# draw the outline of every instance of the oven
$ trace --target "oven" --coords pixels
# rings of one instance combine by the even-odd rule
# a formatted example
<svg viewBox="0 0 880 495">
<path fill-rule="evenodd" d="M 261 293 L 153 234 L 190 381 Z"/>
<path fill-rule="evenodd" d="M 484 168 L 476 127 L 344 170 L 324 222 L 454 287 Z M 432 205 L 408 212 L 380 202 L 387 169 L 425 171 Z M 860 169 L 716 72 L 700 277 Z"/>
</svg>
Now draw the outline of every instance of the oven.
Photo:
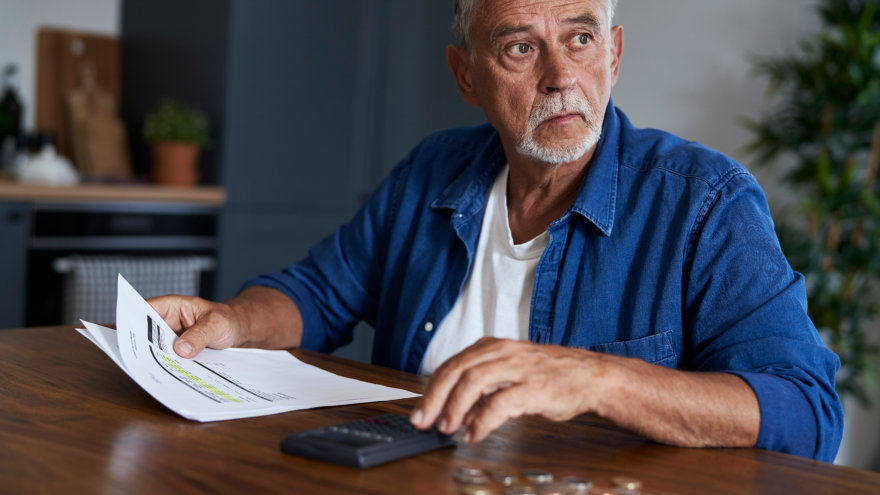
<svg viewBox="0 0 880 495">
<path fill-rule="evenodd" d="M 217 229 L 218 207 L 182 203 L 130 202 L 97 202 L 35 203 L 32 208 L 28 255 L 25 322 L 27 326 L 37 326 L 76 323 L 77 318 L 91 319 L 98 323 L 112 323 L 116 319 L 106 320 L 107 311 L 100 314 L 80 314 L 71 303 L 76 299 L 81 301 L 87 293 L 104 294 L 102 304 L 115 304 L 115 275 L 111 280 L 86 273 L 81 267 L 97 267 L 107 271 L 115 270 L 116 265 L 137 274 L 160 270 L 180 271 L 171 262 L 188 261 L 185 266 L 197 269 L 195 283 L 185 286 L 191 294 L 213 299 L 217 246 Z M 156 271 L 152 285 L 161 288 L 169 278 Z M 146 297 L 158 295 L 141 293 Z"/>
</svg>

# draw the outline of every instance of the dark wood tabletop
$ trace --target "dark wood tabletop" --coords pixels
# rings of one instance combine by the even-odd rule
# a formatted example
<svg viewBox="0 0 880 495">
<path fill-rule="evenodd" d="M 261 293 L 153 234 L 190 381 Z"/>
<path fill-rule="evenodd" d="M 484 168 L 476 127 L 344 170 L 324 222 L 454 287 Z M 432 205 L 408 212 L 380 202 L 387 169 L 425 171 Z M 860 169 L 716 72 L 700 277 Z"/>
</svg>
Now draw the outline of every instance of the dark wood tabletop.
<svg viewBox="0 0 880 495">
<path fill-rule="evenodd" d="M 558 477 L 573 476 L 590 479 L 597 488 L 611 488 L 613 477 L 624 476 L 641 480 L 645 494 L 829 494 L 880 493 L 880 474 L 873 473 L 756 449 L 687 449 L 658 445 L 589 414 L 561 424 L 537 418 L 513 419 L 481 443 L 440 450 L 364 470 L 313 461 L 280 452 L 279 441 L 290 432 L 320 427 L 385 412 L 408 413 L 416 399 L 306 410 L 249 419 L 204 423 L 183 419 L 156 402 L 89 341 L 69 327 L 0 330 L 0 493 L 166 493 L 431 494 L 459 494 L 462 486 L 452 476 L 457 467 L 504 468 L 516 474 L 527 469 L 547 470 Z M 293 354 L 302 360 L 341 375 L 420 392 L 426 382 L 419 376 L 297 349 Z M 495 482 L 492 493 L 503 494 L 503 487 Z"/>
</svg>

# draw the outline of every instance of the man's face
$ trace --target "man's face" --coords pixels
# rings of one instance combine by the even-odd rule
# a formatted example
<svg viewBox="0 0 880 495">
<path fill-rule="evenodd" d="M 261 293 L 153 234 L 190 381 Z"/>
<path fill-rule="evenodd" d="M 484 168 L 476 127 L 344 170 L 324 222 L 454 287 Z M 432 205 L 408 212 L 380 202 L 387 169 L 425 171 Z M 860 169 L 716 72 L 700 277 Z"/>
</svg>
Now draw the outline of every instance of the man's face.
<svg viewBox="0 0 880 495">
<path fill-rule="evenodd" d="M 623 43 L 622 28 L 609 29 L 605 0 L 483 0 L 474 19 L 471 57 L 458 47 L 450 47 L 448 58 L 463 97 L 471 105 L 482 107 L 490 123 L 498 130 L 509 157 L 514 150 L 522 157 L 553 165 L 571 162 L 592 154 L 600 134 L 604 110 L 617 77 Z"/>
</svg>

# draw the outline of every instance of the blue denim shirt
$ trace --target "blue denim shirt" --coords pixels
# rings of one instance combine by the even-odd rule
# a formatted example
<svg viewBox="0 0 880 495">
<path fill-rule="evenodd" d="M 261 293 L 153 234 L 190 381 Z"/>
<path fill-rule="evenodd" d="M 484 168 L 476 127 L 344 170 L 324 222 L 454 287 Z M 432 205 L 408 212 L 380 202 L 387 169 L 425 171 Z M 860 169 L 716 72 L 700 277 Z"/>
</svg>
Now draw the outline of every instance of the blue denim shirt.
<svg viewBox="0 0 880 495">
<path fill-rule="evenodd" d="M 651 363 L 685 370 L 729 372 L 739 376 L 753 388 L 760 406 L 761 426 L 757 447 L 832 461 L 842 434 L 842 408 L 833 386 L 839 358 L 824 346 L 807 315 L 803 276 L 791 270 L 779 246 L 762 189 L 745 168 L 719 153 L 657 130 L 634 128 L 623 113 L 609 102 L 598 147 L 578 194 L 569 210 L 549 226 L 550 242 L 538 264 L 531 302 L 529 337 L 532 342 L 575 347 L 642 359 Z M 375 327 L 373 363 L 417 373 L 434 330 L 451 310 L 469 271 L 478 238 L 487 191 L 506 159 L 497 132 L 488 125 L 439 132 L 426 138 L 397 166 L 351 221 L 312 248 L 309 257 L 278 272 L 250 280 L 246 285 L 272 286 L 290 296 L 300 308 L 305 326 L 302 347 L 325 351 L 350 342 L 354 325 L 362 319 Z"/>
</svg>

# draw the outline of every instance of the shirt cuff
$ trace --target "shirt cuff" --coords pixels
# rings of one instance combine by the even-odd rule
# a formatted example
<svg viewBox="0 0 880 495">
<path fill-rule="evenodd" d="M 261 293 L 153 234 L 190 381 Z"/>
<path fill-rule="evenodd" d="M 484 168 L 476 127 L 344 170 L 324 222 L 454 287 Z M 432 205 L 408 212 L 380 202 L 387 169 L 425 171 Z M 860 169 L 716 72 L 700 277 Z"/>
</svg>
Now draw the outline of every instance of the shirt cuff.
<svg viewBox="0 0 880 495">
<path fill-rule="evenodd" d="M 818 426 L 812 405 L 796 384 L 782 377 L 767 373 L 729 371 L 729 373 L 739 376 L 753 389 L 758 401 L 761 419 L 760 432 L 755 447 L 792 454 L 804 457 L 815 458 L 829 462 L 834 460 L 821 458 L 816 451 Z"/>
</svg>

